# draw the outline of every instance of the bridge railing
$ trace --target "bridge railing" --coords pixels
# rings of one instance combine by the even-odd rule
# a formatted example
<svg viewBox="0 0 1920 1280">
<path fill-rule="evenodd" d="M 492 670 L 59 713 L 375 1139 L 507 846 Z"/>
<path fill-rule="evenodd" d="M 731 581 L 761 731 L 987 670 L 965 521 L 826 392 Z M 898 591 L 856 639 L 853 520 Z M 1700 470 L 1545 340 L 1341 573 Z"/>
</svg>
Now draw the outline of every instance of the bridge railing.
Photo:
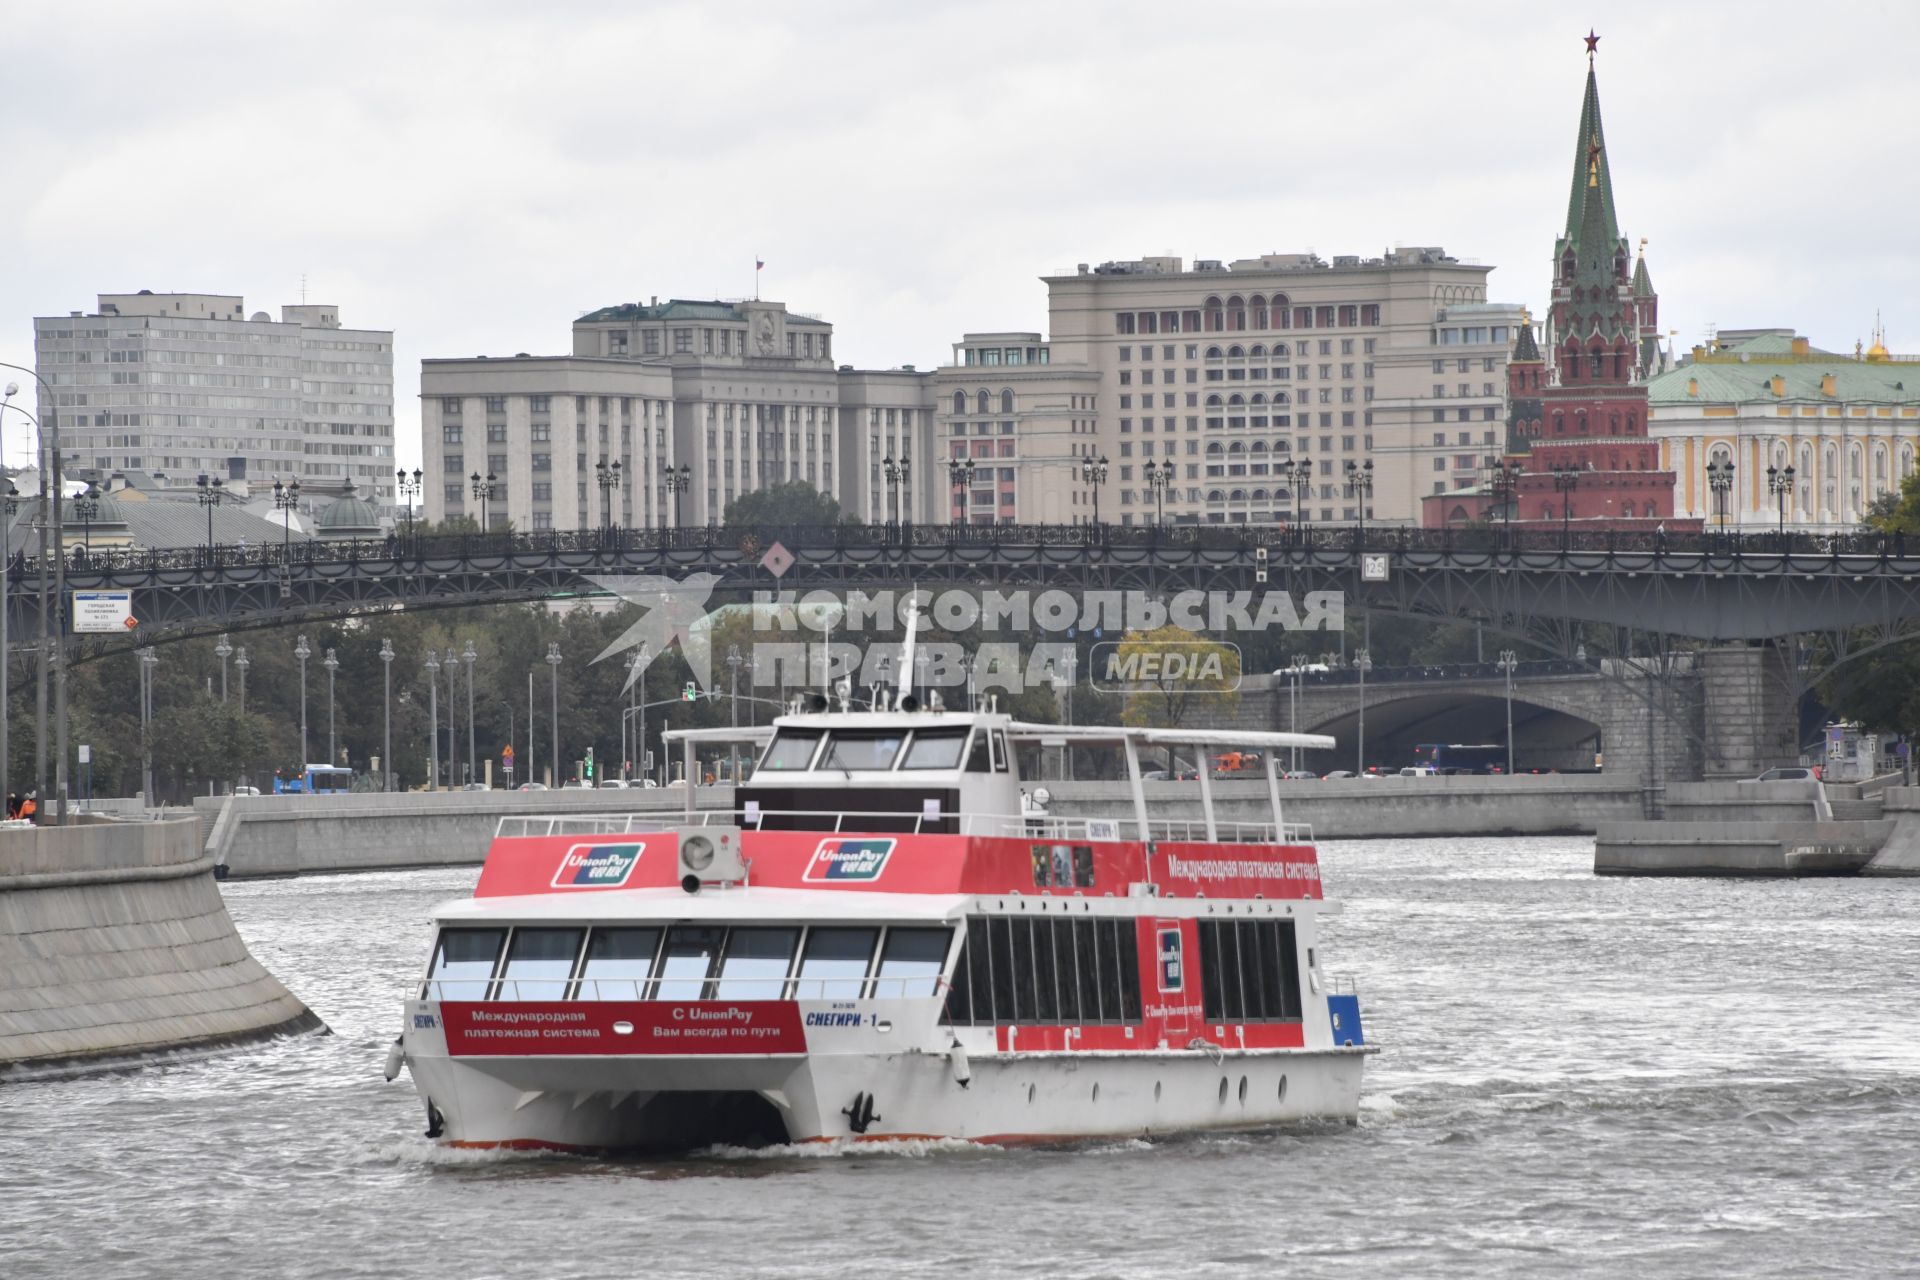
<svg viewBox="0 0 1920 1280">
<path fill-rule="evenodd" d="M 756 560 L 778 543 L 802 559 L 866 554 L 910 559 L 999 548 L 1056 548 L 1101 553 L 1213 553 L 1240 558 L 1265 548 L 1271 563 L 1325 563 L 1361 552 L 1528 557 L 1529 567 L 1539 567 L 1539 557 L 1564 553 L 1642 556 L 1707 555 L 1739 564 L 1751 559 L 1776 566 L 1782 558 L 1868 557 L 1883 561 L 1908 557 L 1905 534 L 1863 530 L 1848 533 L 1592 530 L 1477 525 L 1436 529 L 1347 525 L 1126 525 L 1084 523 L 1021 525 L 881 524 L 872 525 L 638 528 L 517 531 L 426 535 L 400 531 L 378 539 L 305 539 L 163 548 L 72 548 L 67 554 L 69 568 L 83 572 L 141 571 L 273 576 L 311 573 L 317 567 L 391 564 L 400 567 L 512 557 L 554 557 L 617 562 L 629 558 L 692 562 L 707 558 Z M 8 569 L 16 580 L 38 577 L 41 564 L 28 548 L 11 558 Z"/>
</svg>

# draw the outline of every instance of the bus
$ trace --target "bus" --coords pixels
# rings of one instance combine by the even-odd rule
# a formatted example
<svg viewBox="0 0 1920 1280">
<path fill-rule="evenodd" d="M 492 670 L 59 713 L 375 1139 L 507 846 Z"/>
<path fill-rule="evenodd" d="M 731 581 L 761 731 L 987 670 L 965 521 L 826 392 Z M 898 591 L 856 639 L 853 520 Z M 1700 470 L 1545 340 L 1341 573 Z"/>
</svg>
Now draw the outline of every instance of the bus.
<svg viewBox="0 0 1920 1280">
<path fill-rule="evenodd" d="M 1437 774 L 1485 774 L 1506 772 L 1507 748 L 1499 744 L 1448 744 L 1427 743 L 1414 746 L 1414 767 Z"/>
<path fill-rule="evenodd" d="M 354 777 L 353 770 L 344 767 L 309 763 L 302 774 L 290 778 L 283 776 L 276 770 L 273 786 L 273 794 L 302 794 L 331 795 L 346 794 L 351 790 Z"/>
</svg>

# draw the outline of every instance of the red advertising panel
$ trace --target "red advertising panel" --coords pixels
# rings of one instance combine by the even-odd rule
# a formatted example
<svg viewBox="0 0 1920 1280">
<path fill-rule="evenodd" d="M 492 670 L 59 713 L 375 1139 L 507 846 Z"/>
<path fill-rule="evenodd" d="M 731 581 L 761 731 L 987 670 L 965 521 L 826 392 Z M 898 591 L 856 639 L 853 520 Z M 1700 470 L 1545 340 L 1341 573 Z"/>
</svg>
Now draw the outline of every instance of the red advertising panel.
<svg viewBox="0 0 1920 1280">
<path fill-rule="evenodd" d="M 799 1054 L 807 1047 L 796 1003 L 780 1001 L 656 1002 L 442 1002 L 441 1015 L 450 1056 Z"/>
</svg>

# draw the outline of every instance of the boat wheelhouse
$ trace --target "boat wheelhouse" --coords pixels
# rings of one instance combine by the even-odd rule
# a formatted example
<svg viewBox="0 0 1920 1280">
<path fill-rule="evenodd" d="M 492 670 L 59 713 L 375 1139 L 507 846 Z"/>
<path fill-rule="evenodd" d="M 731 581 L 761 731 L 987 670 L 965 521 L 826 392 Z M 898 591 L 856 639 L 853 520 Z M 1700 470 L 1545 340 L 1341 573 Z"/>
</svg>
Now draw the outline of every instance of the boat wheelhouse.
<svg viewBox="0 0 1920 1280">
<path fill-rule="evenodd" d="M 946 1137 L 995 1142 L 1252 1127 L 1312 1118 L 1355 1120 L 1365 1053 L 1356 996 L 1323 973 L 1316 926 L 1327 911 L 1310 830 L 1281 823 L 1275 751 L 1331 744 L 1313 735 L 1035 725 L 998 714 L 903 707 L 799 711 L 760 729 L 673 732 L 690 764 L 699 746 L 750 738 L 760 749 L 757 767 L 728 810 L 699 808 L 700 788 L 687 788 L 684 813 L 503 818 L 472 898 L 440 906 L 428 967 L 407 998 L 405 1031 L 389 1060 L 390 1077 L 404 1064 L 428 1107 L 429 1135 L 454 1144 L 607 1149 L 854 1138 Z M 1203 770 L 1198 819 L 1154 817 L 1140 770 L 1143 751 L 1159 746 L 1263 753 L 1272 813 L 1268 822 L 1224 821 Z M 1117 748 L 1125 761 L 1127 802 L 1108 815 L 1058 816 L 1043 786 L 1022 786 L 1019 747 L 1060 741 Z"/>
</svg>

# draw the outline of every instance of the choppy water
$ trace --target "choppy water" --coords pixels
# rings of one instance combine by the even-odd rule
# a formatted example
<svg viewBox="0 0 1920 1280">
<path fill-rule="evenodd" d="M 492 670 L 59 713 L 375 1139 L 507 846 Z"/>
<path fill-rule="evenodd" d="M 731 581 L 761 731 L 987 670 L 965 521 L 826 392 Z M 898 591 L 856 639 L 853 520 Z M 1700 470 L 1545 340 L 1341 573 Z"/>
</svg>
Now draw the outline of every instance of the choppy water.
<svg viewBox="0 0 1920 1280">
<path fill-rule="evenodd" d="M 1757 882 L 1594 879 L 1583 840 L 1335 842 L 1322 849 L 1329 890 L 1348 904 L 1325 943 L 1331 970 L 1358 975 L 1370 1038 L 1386 1050 L 1371 1061 L 1361 1127 L 1039 1151 L 945 1148 L 721 1154 L 653 1164 L 439 1152 L 426 1142 L 412 1088 L 380 1080 L 405 981 L 421 963 L 429 904 L 467 890 L 472 872 L 422 872 L 229 885 L 228 902 L 251 946 L 336 1032 L 129 1074 L 0 1086 L 0 1276 L 847 1276 L 936 1267 L 965 1276 L 1725 1274 L 1754 1275 L 1920 1274 L 1920 885 L 1898 881 Z"/>
</svg>

